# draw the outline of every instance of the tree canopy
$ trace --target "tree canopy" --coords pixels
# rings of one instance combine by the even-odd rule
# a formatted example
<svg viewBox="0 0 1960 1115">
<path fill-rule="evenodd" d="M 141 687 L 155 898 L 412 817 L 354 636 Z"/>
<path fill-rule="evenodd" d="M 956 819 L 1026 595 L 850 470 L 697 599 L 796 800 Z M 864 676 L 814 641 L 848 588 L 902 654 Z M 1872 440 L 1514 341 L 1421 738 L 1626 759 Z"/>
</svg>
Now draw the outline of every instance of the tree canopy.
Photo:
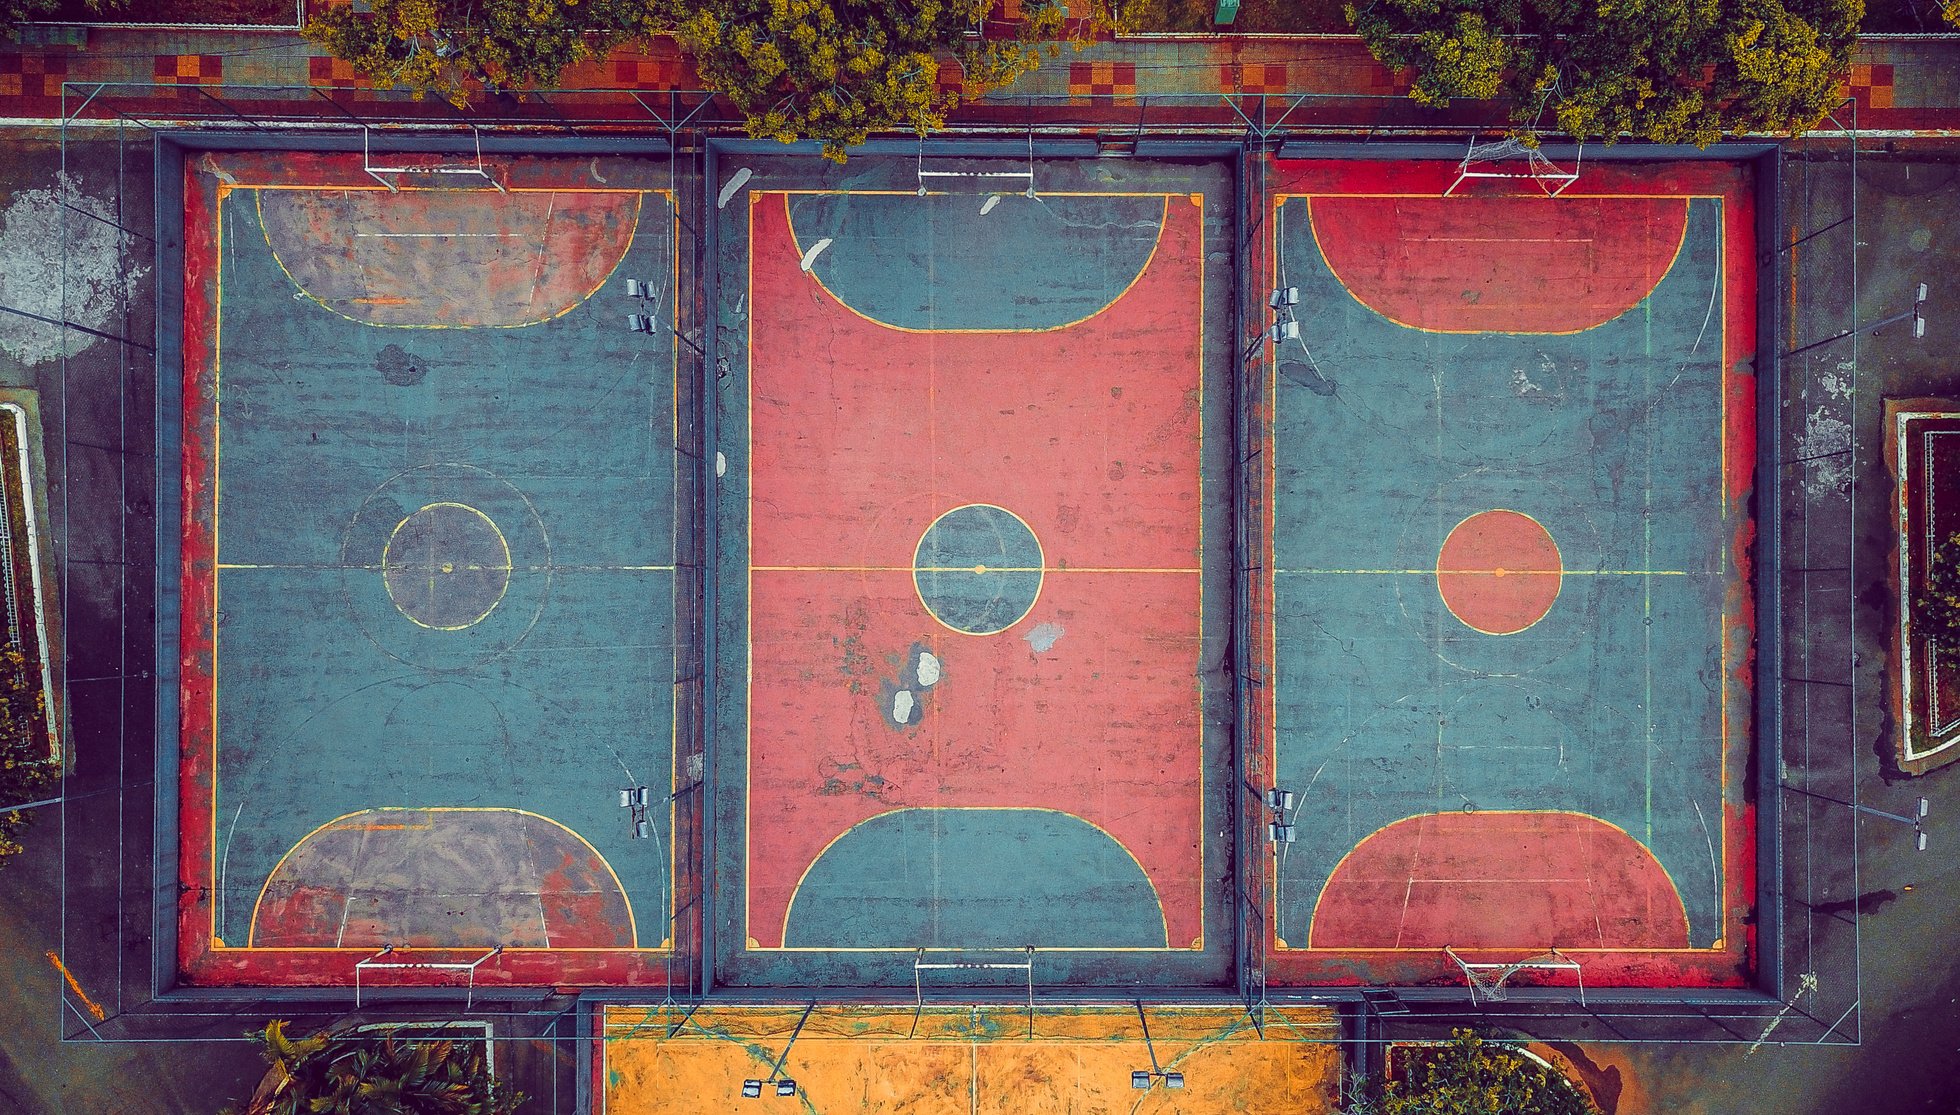
<svg viewBox="0 0 1960 1115">
<path fill-rule="evenodd" d="M 359 12 L 351 5 L 324 7 L 303 27 L 304 36 L 350 64 L 379 87 L 438 94 L 459 107 L 468 105 L 471 84 L 480 84 L 492 91 L 553 84 L 566 66 L 602 57 L 616 46 L 657 29 L 657 13 L 647 0 L 372 0 L 367 11 Z"/>
<path fill-rule="evenodd" d="M 922 133 L 944 125 L 945 115 L 964 100 L 1004 86 L 1039 66 L 1044 41 L 1061 36 L 1067 13 L 1060 0 L 1026 0 L 1014 39 L 982 39 L 971 35 L 991 8 L 993 0 L 665 0 L 679 45 L 692 57 L 705 86 L 723 94 L 744 114 L 749 135 L 791 142 L 805 137 L 821 141 L 825 156 L 842 162 L 847 147 L 863 142 L 874 129 L 906 128 Z M 939 81 L 942 56 L 957 70 L 957 80 Z"/>
<path fill-rule="evenodd" d="M 1622 136 L 1706 146 L 1726 134 L 1762 132 L 1795 133 L 1812 126 L 1841 99 L 1840 76 L 1848 67 L 1864 0 L 1358 0 L 1347 7 L 1349 18 L 1378 60 L 1393 68 L 1413 67 L 1417 74 L 1410 96 L 1421 103 L 1440 107 L 1454 98 L 1507 100 L 1513 125 L 1527 138 L 1542 129 L 1611 142 Z"/>
<path fill-rule="evenodd" d="M 365 12 L 347 5 L 322 8 L 303 33 L 381 87 L 439 94 L 462 108 L 478 85 L 493 91 L 552 85 L 567 66 L 601 57 L 618 45 L 655 33 L 669 33 L 694 62 L 705 87 L 721 94 L 742 114 L 750 135 L 783 140 L 816 139 L 827 157 L 838 160 L 875 130 L 901 128 L 923 133 L 943 125 L 947 113 L 963 101 L 1010 84 L 1070 37 L 1065 0 L 1025 0 L 1008 38 L 974 35 L 994 0 L 373 0 Z M 1096 4 L 1096 13 L 1073 33 L 1116 27 L 1133 0 Z M 34 3 L 42 0 L 0 0 L 0 4 Z"/>
</svg>

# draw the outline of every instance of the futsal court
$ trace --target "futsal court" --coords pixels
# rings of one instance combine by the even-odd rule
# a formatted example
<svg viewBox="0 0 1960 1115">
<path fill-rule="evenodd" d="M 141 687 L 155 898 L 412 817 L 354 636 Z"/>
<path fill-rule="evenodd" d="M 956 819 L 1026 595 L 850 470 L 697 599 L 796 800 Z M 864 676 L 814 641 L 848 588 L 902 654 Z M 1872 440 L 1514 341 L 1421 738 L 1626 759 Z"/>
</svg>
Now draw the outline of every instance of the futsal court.
<svg viewBox="0 0 1960 1115">
<path fill-rule="evenodd" d="M 1544 181 L 1475 181 L 1450 196 L 1455 160 L 1084 159 L 944 149 L 856 155 L 845 165 L 734 142 L 678 172 L 661 156 L 519 154 L 378 175 L 363 152 L 199 152 L 185 166 L 183 249 L 182 524 L 175 732 L 179 966 L 191 984 L 651 985 L 700 976 L 727 988 L 898 988 L 924 1005 L 966 986 L 1221 989 L 1253 967 L 1270 986 L 1462 984 L 1460 966 L 1559 955 L 1519 980 L 1627 987 L 1746 986 L 1754 976 L 1756 834 L 1751 769 L 1756 184 L 1740 163 L 1595 161 L 1555 198 Z"/>
<path fill-rule="evenodd" d="M 393 945 L 366 982 L 645 983 L 661 979 L 673 879 L 675 360 L 671 332 L 628 331 L 626 311 L 644 305 L 658 319 L 675 290 L 674 216 L 664 160 L 505 158 L 491 176 L 369 175 L 362 153 L 206 153 L 186 165 L 179 944 L 181 966 L 192 982 L 262 984 L 354 983 L 357 963 Z M 619 805 L 621 787 L 650 786 L 643 833 Z M 418 971 L 398 963 L 476 965 Z"/>
<path fill-rule="evenodd" d="M 1264 244 L 1274 287 L 1298 287 L 1300 338 L 1279 344 L 1269 397 L 1264 643 L 1272 665 L 1267 739 L 1292 840 L 1273 845 L 1273 975 L 1289 983 L 1416 982 L 1454 973 L 1444 947 L 1474 962 L 1504 962 L 1557 952 L 1582 966 L 1586 983 L 1640 986 L 1744 985 L 1751 974 L 1756 826 L 1744 786 L 1751 736 L 1750 703 L 1755 211 L 1746 172 L 1724 164 L 1595 164 L 1555 199 L 1529 182 L 1479 182 L 1447 199 L 1453 164 L 1277 162 Z"/>
<path fill-rule="evenodd" d="M 914 984 L 916 963 L 1033 964 L 1037 982 L 1101 982 L 1146 970 L 1162 981 L 1216 983 L 1228 968 L 1225 736 L 1204 716 L 1229 632 L 1223 593 L 1227 547 L 1221 380 L 1230 275 L 1209 258 L 1229 244 L 1227 182 L 1220 173 L 1137 164 L 1114 174 L 1070 162 L 979 163 L 1019 180 L 959 176 L 960 160 L 853 159 L 844 173 L 785 158 L 729 158 L 718 191 L 721 343 L 733 375 L 723 380 L 718 669 L 717 975 L 728 983 Z"/>
</svg>

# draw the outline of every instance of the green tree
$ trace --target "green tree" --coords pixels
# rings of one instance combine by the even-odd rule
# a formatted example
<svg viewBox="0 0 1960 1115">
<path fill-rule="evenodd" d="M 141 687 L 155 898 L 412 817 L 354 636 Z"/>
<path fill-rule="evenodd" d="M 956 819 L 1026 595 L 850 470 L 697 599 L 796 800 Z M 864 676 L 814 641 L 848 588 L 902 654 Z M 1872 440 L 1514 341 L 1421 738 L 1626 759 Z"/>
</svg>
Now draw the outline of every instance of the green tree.
<svg viewBox="0 0 1960 1115">
<path fill-rule="evenodd" d="M 1508 100 L 1513 127 L 1529 142 L 1540 129 L 1611 142 L 1623 136 L 1707 146 L 1729 133 L 1766 132 L 1794 134 L 1812 126 L 1840 100 L 1840 75 L 1848 68 L 1864 0 L 1368 0 L 1348 3 L 1347 16 L 1377 59 L 1393 68 L 1414 67 L 1413 100 L 1438 107 L 1455 98 Z"/>
<path fill-rule="evenodd" d="M 28 659 L 17 645 L 0 645 L 0 805 L 21 805 L 45 797 L 58 780 L 57 766 L 48 761 L 43 731 L 46 718 L 37 665 Z M 23 850 L 17 836 L 29 821 L 29 814 L 16 809 L 0 813 L 0 860 Z"/>
<path fill-rule="evenodd" d="M 1446 1046 L 1405 1048 L 1406 1057 L 1398 1059 L 1401 1078 L 1370 1090 L 1347 1108 L 1351 1115 L 1598 1115 L 1598 1110 L 1584 1091 L 1562 1076 L 1500 1044 L 1487 1043 L 1471 1030 L 1457 1029 Z"/>
<path fill-rule="evenodd" d="M 0 0 L 0 42 L 10 42 L 19 39 L 19 24 L 48 18 L 55 15 L 62 6 L 61 0 Z M 90 13 L 112 12 L 123 7 L 127 0 L 86 0 L 85 6 Z"/>
<path fill-rule="evenodd" d="M 792 142 L 806 137 L 822 142 L 824 156 L 842 162 L 847 148 L 862 142 L 875 130 L 903 128 L 922 134 L 944 125 L 945 115 L 963 101 L 1005 86 L 1038 66 L 1044 50 L 1054 55 L 1068 15 L 1063 0 L 1026 0 L 1015 38 L 982 40 L 968 35 L 988 12 L 994 0 L 661 0 L 680 46 L 691 56 L 706 87 L 724 95 L 743 114 L 750 136 Z M 942 58 L 957 68 L 965 86 L 937 83 Z M 1097 16 L 1097 27 L 1114 27 L 1116 15 Z"/>
<path fill-rule="evenodd" d="M 1955 533 L 1929 547 L 1925 586 L 1913 597 L 1911 619 L 1913 631 L 1949 648 L 1960 648 L 1960 533 Z"/>
<path fill-rule="evenodd" d="M 553 84 L 565 67 L 604 56 L 612 48 L 657 29 L 649 0 L 372 0 L 366 12 L 349 5 L 322 7 L 301 32 L 381 87 L 437 94 L 461 108 L 468 104 L 473 86 L 492 91 Z"/>
<path fill-rule="evenodd" d="M 523 1100 L 522 1094 L 497 1087 L 487 1071 L 482 1046 L 440 1040 L 402 1040 L 390 1035 L 312 1036 L 296 1040 L 286 1038 L 285 1022 L 274 1020 L 253 1036 L 261 1042 L 269 1070 L 241 1115 L 512 1115 Z"/>
</svg>

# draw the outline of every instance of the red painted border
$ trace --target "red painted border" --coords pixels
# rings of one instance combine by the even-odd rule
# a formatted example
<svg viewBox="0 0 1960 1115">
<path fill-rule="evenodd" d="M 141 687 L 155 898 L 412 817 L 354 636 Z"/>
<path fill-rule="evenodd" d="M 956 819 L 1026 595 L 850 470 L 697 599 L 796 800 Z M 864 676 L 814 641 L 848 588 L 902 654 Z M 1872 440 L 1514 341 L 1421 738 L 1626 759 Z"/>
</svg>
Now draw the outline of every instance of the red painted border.
<svg viewBox="0 0 1960 1115">
<path fill-rule="evenodd" d="M 866 320 L 799 267 L 787 194 L 751 194 L 751 305 L 777 307 L 752 321 L 752 427 L 750 826 L 746 934 L 755 950 L 783 948 L 785 914 L 805 872 L 846 831 L 894 808 L 1050 809 L 1097 826 L 1136 859 L 1162 902 L 1169 950 L 1198 950 L 1204 935 L 1202 701 L 1189 681 L 1202 664 L 1199 406 L 1202 365 L 1203 214 L 1195 195 L 1165 195 L 1161 238 L 1139 275 L 1105 307 L 1081 322 L 1044 330 L 901 331 Z M 918 537 L 950 507 L 999 499 L 1026 520 L 1051 570 L 1036 608 L 999 633 L 952 635 L 923 610 L 909 570 Z M 932 707 L 903 732 L 875 718 L 876 672 L 838 674 L 838 639 L 880 664 L 916 642 L 930 646 L 952 673 L 925 698 Z M 811 773 L 817 756 L 860 763 L 903 797 L 837 792 Z M 1037 622 L 1065 621 L 1070 641 L 1056 654 L 1033 654 L 1022 638 Z M 935 365 L 960 404 L 939 410 L 918 372 Z M 932 458 L 930 476 L 912 467 L 918 451 Z"/>
<path fill-rule="evenodd" d="M 178 937 L 178 971 L 186 984 L 220 986 L 352 986 L 356 962 L 375 953 L 367 948 L 248 948 L 223 946 L 213 938 L 215 765 L 214 678 L 216 507 L 219 436 L 217 411 L 219 204 L 228 191 L 241 185 L 319 188 L 384 188 L 364 172 L 361 155 L 342 153 L 204 153 L 187 160 L 184 173 L 183 488 L 180 655 Z M 477 970 L 476 986 L 665 986 L 670 952 L 652 949 L 535 949 L 509 949 Z M 509 188 L 580 188 L 590 159 L 559 160 L 525 157 L 498 160 L 499 178 Z M 459 974 L 445 971 L 364 973 L 362 986 L 450 986 L 460 984 Z M 610 162 L 605 171 L 609 190 L 665 190 L 648 163 L 638 175 L 631 162 Z M 398 957 L 437 962 L 475 960 L 485 949 L 397 949 Z"/>
<path fill-rule="evenodd" d="M 1754 739 L 1753 706 L 1755 651 L 1754 550 L 1757 535 L 1748 500 L 1755 484 L 1756 428 L 1754 361 L 1757 337 L 1756 205 L 1754 173 L 1744 163 L 1692 162 L 1588 164 L 1569 192 L 1580 195 L 1718 196 L 1724 199 L 1725 371 L 1726 427 L 1724 437 L 1729 557 L 1735 568 L 1722 620 L 1725 643 L 1724 756 L 1725 918 L 1722 948 L 1713 950 L 1577 951 L 1587 985 L 1666 988 L 1748 986 L 1756 969 L 1757 817 L 1754 790 L 1746 779 Z M 1268 979 L 1275 985 L 1461 984 L 1463 977 L 1452 961 L 1436 951 L 1279 949 L 1267 882 Z M 1270 215 L 1278 194 L 1363 193 L 1437 197 L 1458 178 L 1454 161 L 1271 161 L 1261 213 Z M 1260 436 L 1269 465 L 1259 481 L 1267 568 L 1271 568 L 1275 485 L 1269 409 Z M 1544 197 L 1531 183 L 1478 181 L 1465 186 L 1477 196 Z M 1273 770 L 1273 688 L 1261 688 L 1256 715 L 1265 721 L 1260 761 Z M 1268 677 L 1275 661 L 1271 626 L 1262 622 L 1254 627 L 1254 649 Z M 1253 585 L 1252 615 L 1269 616 L 1274 605 L 1271 579 L 1263 576 Z M 1255 274 L 1272 276 L 1271 233 L 1253 238 Z M 1512 950 L 1474 959 L 1520 959 L 1523 954 Z M 1270 392 L 1274 370 L 1267 366 L 1263 387 Z M 1559 975 L 1544 982 L 1573 982 Z"/>
</svg>

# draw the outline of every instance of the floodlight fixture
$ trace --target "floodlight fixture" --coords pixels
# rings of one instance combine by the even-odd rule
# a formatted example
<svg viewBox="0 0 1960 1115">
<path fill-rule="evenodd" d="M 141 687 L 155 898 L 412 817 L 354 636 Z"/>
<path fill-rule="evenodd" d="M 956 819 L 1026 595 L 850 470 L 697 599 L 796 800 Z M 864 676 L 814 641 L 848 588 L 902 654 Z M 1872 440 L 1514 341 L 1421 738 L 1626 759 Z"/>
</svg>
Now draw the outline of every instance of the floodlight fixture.
<svg viewBox="0 0 1960 1115">
<path fill-rule="evenodd" d="M 1276 788 L 1268 790 L 1267 799 L 1268 805 L 1275 811 L 1284 812 L 1292 809 L 1295 801 L 1295 796 L 1292 791 Z"/>
<path fill-rule="evenodd" d="M 1298 306 L 1300 299 L 1300 292 L 1297 286 L 1277 288 L 1270 292 L 1268 302 L 1269 308 L 1278 309 L 1284 307 Z"/>
<path fill-rule="evenodd" d="M 775 1093 L 778 1097 L 796 1096 L 798 1088 L 796 1080 L 785 1078 L 777 1081 Z"/>
<path fill-rule="evenodd" d="M 1927 834 L 1922 830 L 1916 831 L 1916 850 L 1922 852 L 1926 850 L 1927 846 Z"/>
<path fill-rule="evenodd" d="M 1295 834 L 1293 825 L 1277 821 L 1269 823 L 1269 839 L 1276 844 L 1287 844 L 1295 841 Z"/>
<path fill-rule="evenodd" d="M 650 821 L 643 817 L 635 822 L 633 835 L 637 839 L 648 839 L 651 835 Z"/>
<path fill-rule="evenodd" d="M 763 1081 L 756 1079 L 747 1079 L 743 1081 L 741 1093 L 744 1098 L 758 1098 L 762 1095 Z"/>
<path fill-rule="evenodd" d="M 1268 332 L 1268 338 L 1276 344 L 1288 340 L 1297 340 L 1301 336 L 1298 321 L 1285 320 L 1277 322 L 1271 326 Z"/>
<path fill-rule="evenodd" d="M 627 278 L 626 283 L 626 293 L 629 297 L 642 298 L 647 296 L 647 290 L 640 280 L 636 278 Z"/>
<path fill-rule="evenodd" d="M 1922 819 L 1927 818 L 1929 811 L 1929 800 L 1923 797 L 1917 800 L 1917 816 Z"/>
<path fill-rule="evenodd" d="M 1152 1084 L 1152 1074 L 1150 1070 L 1134 1070 L 1131 1075 L 1131 1086 L 1137 1090 L 1148 1090 Z"/>
<path fill-rule="evenodd" d="M 1163 1074 L 1165 1085 L 1168 1089 L 1183 1089 L 1185 1085 L 1184 1075 L 1180 1072 L 1174 1071 L 1168 1071 Z"/>
<path fill-rule="evenodd" d="M 619 806 L 623 808 L 630 808 L 633 804 L 633 788 L 628 787 L 619 789 Z"/>
</svg>

